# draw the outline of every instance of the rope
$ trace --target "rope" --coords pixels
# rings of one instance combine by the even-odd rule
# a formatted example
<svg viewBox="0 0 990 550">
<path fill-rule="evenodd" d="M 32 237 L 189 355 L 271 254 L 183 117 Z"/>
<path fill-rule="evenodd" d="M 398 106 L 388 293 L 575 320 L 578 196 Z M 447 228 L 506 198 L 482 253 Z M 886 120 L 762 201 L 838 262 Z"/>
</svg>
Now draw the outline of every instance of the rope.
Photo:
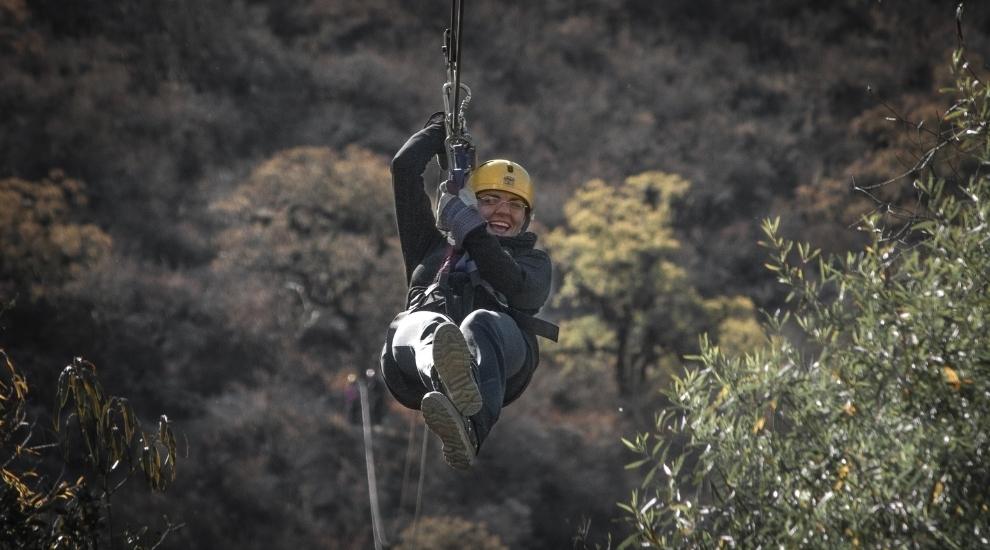
<svg viewBox="0 0 990 550">
<path fill-rule="evenodd" d="M 406 502 L 407 490 L 412 464 L 415 444 L 416 418 L 410 415 L 409 427 L 409 431 L 406 456 L 404 465 L 399 502 L 398 506 L 401 511 Z"/>
<path fill-rule="evenodd" d="M 362 414 L 364 445 L 372 519 L 373 532 L 376 550 L 381 550 L 388 546 L 383 529 L 379 508 L 377 482 L 375 474 L 373 454 L 370 412 L 366 383 L 363 378 L 359 377 L 358 382 Z"/>
<path fill-rule="evenodd" d="M 425 466 L 429 437 L 429 430 L 424 427 L 422 448 L 421 450 L 419 478 L 413 524 L 413 550 L 418 550 L 418 523 L 420 514 L 425 474 Z"/>
<path fill-rule="evenodd" d="M 381 550 L 389 547 L 385 534 L 384 524 L 381 517 L 374 463 L 371 424 L 367 385 L 363 378 L 358 378 L 358 385 L 362 415 L 364 447 L 372 521 L 373 532 L 376 550 Z M 412 525 L 413 550 L 418 547 L 418 526 L 421 509 L 425 478 L 425 466 L 427 455 L 430 432 L 424 427 L 420 458 L 418 480 L 414 515 Z M 407 452 L 399 504 L 400 510 L 403 506 L 405 490 L 411 467 L 411 458 L 417 423 L 413 419 L 410 423 L 410 429 Z"/>
</svg>

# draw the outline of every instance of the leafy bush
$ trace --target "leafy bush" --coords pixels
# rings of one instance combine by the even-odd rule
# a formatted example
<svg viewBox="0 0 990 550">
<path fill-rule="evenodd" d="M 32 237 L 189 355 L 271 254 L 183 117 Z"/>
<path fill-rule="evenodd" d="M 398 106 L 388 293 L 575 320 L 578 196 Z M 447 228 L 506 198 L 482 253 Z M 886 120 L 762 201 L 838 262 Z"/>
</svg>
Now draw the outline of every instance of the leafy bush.
<svg viewBox="0 0 990 550">
<path fill-rule="evenodd" d="M 963 548 L 990 544 L 990 351 L 987 322 L 990 311 L 990 176 L 984 172 L 990 161 L 990 86 L 971 72 L 961 49 L 954 56 L 956 100 L 944 118 L 947 133 L 937 147 L 953 153 L 954 165 L 977 166 L 959 192 L 952 192 L 936 174 L 912 182 L 924 200 L 907 233 L 894 240 L 880 215 L 868 216 L 860 225 L 871 240 L 862 251 L 826 261 L 809 246 L 780 238 L 776 220 L 763 224 L 772 258 L 767 265 L 789 289 L 794 314 L 775 314 L 767 321 L 768 346 L 742 356 L 731 356 L 703 338 L 697 368 L 678 379 L 667 395 L 673 405 L 657 413 L 655 430 L 625 443 L 643 457 L 630 466 L 647 468 L 641 489 L 621 505 L 635 531 L 626 542 L 656 547 L 918 547 Z M 934 165 L 930 163 L 914 174 L 923 174 Z"/>
</svg>

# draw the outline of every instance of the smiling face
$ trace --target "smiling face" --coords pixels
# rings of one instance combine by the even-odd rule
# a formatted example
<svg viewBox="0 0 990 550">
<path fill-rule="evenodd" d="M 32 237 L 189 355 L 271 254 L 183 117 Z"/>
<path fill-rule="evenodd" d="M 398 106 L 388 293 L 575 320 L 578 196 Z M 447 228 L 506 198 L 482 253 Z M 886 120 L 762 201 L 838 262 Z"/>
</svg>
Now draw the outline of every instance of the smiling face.
<svg viewBox="0 0 990 550">
<path fill-rule="evenodd" d="M 526 220 L 527 212 L 526 203 L 518 196 L 512 193 L 496 190 L 486 190 L 477 194 L 478 202 L 478 211 L 488 223 L 487 229 L 489 233 L 497 236 L 508 237 L 519 235 Z"/>
</svg>

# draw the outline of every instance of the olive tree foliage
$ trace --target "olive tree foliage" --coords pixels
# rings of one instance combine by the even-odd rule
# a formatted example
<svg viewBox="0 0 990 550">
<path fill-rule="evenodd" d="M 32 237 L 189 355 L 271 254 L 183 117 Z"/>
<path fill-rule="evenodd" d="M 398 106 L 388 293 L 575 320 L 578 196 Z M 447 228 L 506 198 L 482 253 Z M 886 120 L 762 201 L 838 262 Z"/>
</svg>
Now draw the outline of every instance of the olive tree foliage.
<svg viewBox="0 0 990 550">
<path fill-rule="evenodd" d="M 692 275 L 678 262 L 681 245 L 671 226 L 674 202 L 688 191 L 690 183 L 676 175 L 659 172 L 646 172 L 627 178 L 620 186 L 597 179 L 585 183 L 565 205 L 567 225 L 552 231 L 547 240 L 557 269 L 562 273 L 562 283 L 555 299 L 566 315 L 562 325 L 562 341 L 556 350 L 565 365 L 612 365 L 620 391 L 627 393 L 647 380 L 671 373 L 684 353 L 696 351 L 696 334 L 703 329 L 721 334 L 720 327 L 733 333 L 725 338 L 747 350 L 758 333 L 751 302 L 743 297 L 704 299 L 692 283 Z"/>
<path fill-rule="evenodd" d="M 959 188 L 950 188 L 927 161 L 908 179 L 923 199 L 907 230 L 876 213 L 865 217 L 860 225 L 870 239 L 862 251 L 825 259 L 808 244 L 796 244 L 780 236 L 776 220 L 763 224 L 771 259 L 767 265 L 790 290 L 791 311 L 771 316 L 766 325 L 769 345 L 741 356 L 728 353 L 704 339 L 696 363 L 667 393 L 672 405 L 657 413 L 655 429 L 625 441 L 641 458 L 629 466 L 645 468 L 642 486 L 622 507 L 634 531 L 625 543 L 655 547 L 823 547 L 967 548 L 990 545 L 990 340 L 990 173 L 990 86 L 971 71 L 961 47 L 953 56 L 955 100 L 943 118 L 939 143 L 928 159 L 949 153 L 956 176 L 968 173 Z M 784 337 L 785 328 L 799 337 Z"/>
<path fill-rule="evenodd" d="M 63 370 L 59 380 L 55 415 L 55 437 L 52 443 L 39 442 L 38 420 L 30 413 L 29 384 L 4 350 L 0 349 L 0 515 L 0 536 L 5 548 L 42 549 L 86 549 L 117 546 L 134 549 L 157 548 L 171 532 L 180 527 L 169 522 L 158 533 L 145 526 L 120 526 L 114 522 L 112 498 L 132 477 L 141 476 L 152 491 L 163 493 L 176 478 L 177 444 L 169 420 L 162 414 L 156 431 L 143 431 L 141 422 L 127 399 L 105 394 L 93 364 L 77 357 Z M 50 473 L 52 460 L 61 467 L 62 473 L 55 478 Z M 83 473 L 78 473 L 80 458 L 85 467 Z"/>
</svg>

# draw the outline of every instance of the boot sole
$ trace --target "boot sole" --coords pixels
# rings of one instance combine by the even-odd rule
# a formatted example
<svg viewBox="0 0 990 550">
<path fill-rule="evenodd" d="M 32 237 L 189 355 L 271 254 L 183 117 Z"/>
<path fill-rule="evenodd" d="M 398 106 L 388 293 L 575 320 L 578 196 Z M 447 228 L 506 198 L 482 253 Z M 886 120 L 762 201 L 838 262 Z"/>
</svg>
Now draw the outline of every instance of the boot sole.
<svg viewBox="0 0 990 550">
<path fill-rule="evenodd" d="M 458 411 L 465 416 L 470 416 L 478 413 L 482 407 L 482 397 L 479 389 L 472 375 L 472 369 L 473 358 L 468 349 L 463 335 L 458 327 L 449 323 L 439 325 L 434 336 L 433 351 L 434 368 L 436 369 L 446 393 Z"/>
<path fill-rule="evenodd" d="M 462 417 L 448 398 L 439 392 L 429 392 L 424 397 L 421 403 L 421 410 L 428 428 L 441 439 L 443 453 L 445 462 L 453 468 L 461 470 L 469 469 L 473 461 L 475 453 L 463 423 Z"/>
</svg>

